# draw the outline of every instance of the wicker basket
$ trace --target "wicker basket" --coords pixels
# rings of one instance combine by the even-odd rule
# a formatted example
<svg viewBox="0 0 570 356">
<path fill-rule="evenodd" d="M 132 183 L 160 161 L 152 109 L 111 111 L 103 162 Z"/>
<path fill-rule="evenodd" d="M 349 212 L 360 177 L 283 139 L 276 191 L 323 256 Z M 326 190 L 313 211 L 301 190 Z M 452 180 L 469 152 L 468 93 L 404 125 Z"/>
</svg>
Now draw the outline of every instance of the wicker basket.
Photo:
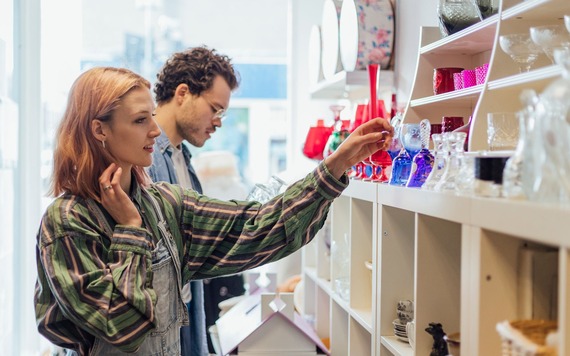
<svg viewBox="0 0 570 356">
<path fill-rule="evenodd" d="M 515 321 L 505 321 L 497 324 L 496 328 L 502 339 L 502 356 L 557 356 L 557 351 L 556 347 L 546 346 L 546 338 L 549 333 L 557 331 L 557 322 L 546 320 L 519 320 Z"/>
</svg>

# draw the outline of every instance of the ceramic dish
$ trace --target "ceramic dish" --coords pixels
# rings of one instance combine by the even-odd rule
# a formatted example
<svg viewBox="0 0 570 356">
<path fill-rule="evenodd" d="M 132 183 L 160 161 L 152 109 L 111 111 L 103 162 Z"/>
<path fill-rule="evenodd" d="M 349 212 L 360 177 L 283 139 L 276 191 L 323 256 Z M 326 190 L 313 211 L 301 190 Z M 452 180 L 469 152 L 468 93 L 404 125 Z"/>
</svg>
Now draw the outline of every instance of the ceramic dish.
<svg viewBox="0 0 570 356">
<path fill-rule="evenodd" d="M 324 78 L 329 80 L 338 72 L 342 69 L 342 64 L 340 59 L 339 42 L 339 21 L 341 5 L 341 1 L 337 0 L 324 0 L 321 27 L 321 36 L 322 44 L 321 61 Z"/>
<path fill-rule="evenodd" d="M 322 68 L 321 56 L 322 52 L 322 46 L 321 27 L 317 25 L 312 25 L 309 41 L 309 76 L 311 84 L 314 85 L 320 82 L 324 79 Z"/>
</svg>

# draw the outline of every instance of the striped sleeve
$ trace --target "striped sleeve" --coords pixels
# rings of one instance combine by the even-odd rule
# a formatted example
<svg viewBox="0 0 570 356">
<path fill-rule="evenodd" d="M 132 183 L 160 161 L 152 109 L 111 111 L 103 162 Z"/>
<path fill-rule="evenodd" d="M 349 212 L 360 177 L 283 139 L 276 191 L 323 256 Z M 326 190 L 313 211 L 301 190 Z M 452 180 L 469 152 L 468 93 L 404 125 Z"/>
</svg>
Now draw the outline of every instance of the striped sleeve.
<svg viewBox="0 0 570 356">
<path fill-rule="evenodd" d="M 36 315 L 38 319 L 38 329 L 44 336 L 57 345 L 85 345 L 85 340 L 73 340 L 87 335 L 104 339 L 126 352 L 135 351 L 142 342 L 147 333 L 154 327 L 154 306 L 157 294 L 151 289 L 146 287 L 151 276 L 151 236 L 145 229 L 115 225 L 111 242 L 85 207 L 72 198 L 58 198 L 48 209 L 43 218 L 38 236 L 37 256 L 39 277 L 36 292 Z"/>
<path fill-rule="evenodd" d="M 291 185 L 285 192 L 263 205 L 256 202 L 213 200 L 190 190 L 183 190 L 179 187 L 161 183 L 156 186 L 166 200 L 174 203 L 181 200 L 182 204 L 179 214 L 179 229 L 184 247 L 185 279 L 201 279 L 236 273 L 278 260 L 296 251 L 306 244 L 310 242 L 324 223 L 333 199 L 339 196 L 349 183 L 345 175 L 340 181 L 334 178 L 323 163 L 303 179 Z"/>
</svg>

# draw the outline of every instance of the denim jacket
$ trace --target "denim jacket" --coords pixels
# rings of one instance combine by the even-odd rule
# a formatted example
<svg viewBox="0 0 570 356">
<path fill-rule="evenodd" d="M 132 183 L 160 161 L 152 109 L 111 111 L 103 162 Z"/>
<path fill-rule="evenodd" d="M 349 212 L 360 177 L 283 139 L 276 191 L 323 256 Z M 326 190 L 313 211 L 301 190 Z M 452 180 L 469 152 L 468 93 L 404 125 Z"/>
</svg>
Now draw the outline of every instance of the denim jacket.
<svg viewBox="0 0 570 356">
<path fill-rule="evenodd" d="M 190 281 L 191 287 L 192 299 L 189 304 L 190 330 L 191 336 L 190 345 L 191 351 L 190 355 L 182 355 L 187 356 L 208 355 L 205 314 L 204 305 L 203 281 Z M 153 164 L 146 170 L 154 182 L 165 181 L 170 183 L 177 184 L 178 182 L 172 158 L 172 150 L 170 142 L 163 130 L 161 134 L 156 140 L 155 149 L 153 153 Z M 194 169 L 190 163 L 191 153 L 186 145 L 182 143 L 182 151 L 189 173 L 193 187 L 197 192 L 202 193 L 202 188 Z M 183 340 L 187 345 L 189 340 Z"/>
</svg>

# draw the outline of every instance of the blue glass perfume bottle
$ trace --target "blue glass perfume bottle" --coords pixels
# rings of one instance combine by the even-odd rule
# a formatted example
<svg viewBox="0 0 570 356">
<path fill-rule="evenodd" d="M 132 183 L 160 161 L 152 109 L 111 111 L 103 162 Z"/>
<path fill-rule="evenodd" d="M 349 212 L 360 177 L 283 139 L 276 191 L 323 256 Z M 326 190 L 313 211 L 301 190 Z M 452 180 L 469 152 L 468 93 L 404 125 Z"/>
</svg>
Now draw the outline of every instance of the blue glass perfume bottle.
<svg viewBox="0 0 570 356">
<path fill-rule="evenodd" d="M 412 160 L 408 152 L 402 147 L 398 155 L 393 159 L 391 176 L 389 182 L 390 185 L 405 186 L 408 178 L 411 172 Z"/>
<path fill-rule="evenodd" d="M 412 167 L 412 157 L 420 151 L 421 147 L 420 124 L 413 124 L 405 123 L 401 125 L 399 136 L 402 146 L 397 156 L 394 158 L 392 168 L 392 174 L 389 183 L 391 185 L 405 186 L 410 176 Z"/>
<path fill-rule="evenodd" d="M 434 157 L 429 150 L 429 143 L 431 130 L 431 126 L 429 120 L 425 119 L 420 122 L 421 150 L 414 156 L 413 156 L 410 176 L 406 184 L 407 187 L 420 187 L 424 184 L 432 170 L 434 163 Z"/>
</svg>

